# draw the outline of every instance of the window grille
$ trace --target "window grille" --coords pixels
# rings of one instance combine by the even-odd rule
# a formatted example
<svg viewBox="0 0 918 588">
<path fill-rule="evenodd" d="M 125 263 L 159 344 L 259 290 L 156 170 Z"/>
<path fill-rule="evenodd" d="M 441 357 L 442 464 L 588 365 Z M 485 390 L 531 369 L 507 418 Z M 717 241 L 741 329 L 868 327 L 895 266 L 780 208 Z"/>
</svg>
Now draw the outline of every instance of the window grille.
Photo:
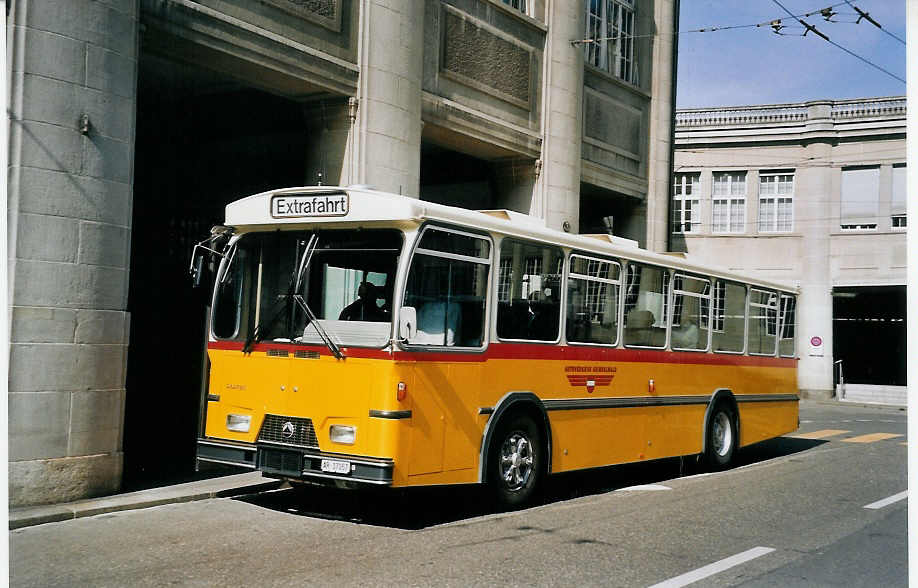
<svg viewBox="0 0 918 588">
<path fill-rule="evenodd" d="M 760 175 L 759 221 L 758 228 L 760 232 L 791 232 L 793 228 L 793 210 L 794 174 L 788 173 L 766 173 Z"/>
<path fill-rule="evenodd" d="M 673 233 L 699 232 L 700 224 L 699 198 L 700 194 L 700 173 L 681 173 L 674 176 L 673 208 Z"/>
<path fill-rule="evenodd" d="M 634 0 L 587 0 L 586 33 L 589 42 L 585 43 L 585 59 L 587 63 L 610 73 L 617 78 L 632 84 L 638 83 L 634 42 L 634 33 L 635 11 Z"/>
</svg>

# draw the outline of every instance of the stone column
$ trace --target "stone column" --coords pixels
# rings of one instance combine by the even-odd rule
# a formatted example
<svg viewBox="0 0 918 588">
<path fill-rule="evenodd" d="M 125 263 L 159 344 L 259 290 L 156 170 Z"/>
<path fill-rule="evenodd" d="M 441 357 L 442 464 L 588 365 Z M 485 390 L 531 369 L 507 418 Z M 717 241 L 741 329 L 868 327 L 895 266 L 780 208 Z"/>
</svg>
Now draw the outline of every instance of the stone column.
<svg viewBox="0 0 918 588">
<path fill-rule="evenodd" d="M 802 253 L 800 295 L 798 302 L 798 316 L 797 353 L 800 358 L 798 369 L 798 386 L 805 397 L 827 398 L 831 396 L 833 385 L 833 346 L 832 327 L 833 305 L 831 293 L 832 285 L 830 255 L 830 235 L 833 231 L 831 208 L 835 187 L 833 183 L 833 168 L 826 165 L 797 168 L 795 180 L 795 207 L 794 230 L 802 235 Z M 825 143 L 812 143 L 805 148 L 804 152 L 806 161 L 832 161 L 832 146 Z M 822 339 L 822 355 L 810 355 L 810 341 L 815 335 Z"/>
<path fill-rule="evenodd" d="M 571 46 L 571 40 L 583 38 L 585 16 L 583 0 L 548 0 L 546 9 L 548 16 L 548 36 L 545 60 L 543 122 L 542 170 L 536 187 L 541 200 L 534 198 L 531 214 L 545 218 L 548 228 L 561 229 L 567 221 L 572 232 L 578 232 L 582 141 L 583 66 L 583 46 Z"/>
<path fill-rule="evenodd" d="M 138 46 L 138 0 L 67 0 L 19 0 L 12 5 L 8 18 L 10 89 L 10 120 L 8 210 L 9 292 L 11 325 L 9 368 L 9 488 L 11 505 L 52 503 L 116 491 L 121 484 L 123 411 L 128 327 L 127 303 Z"/>
<path fill-rule="evenodd" d="M 671 181 L 673 167 L 672 144 L 673 111 L 675 94 L 673 70 L 675 66 L 673 59 L 676 36 L 669 33 L 675 30 L 675 2 L 658 0 L 653 3 L 654 9 L 654 30 L 662 32 L 653 39 L 648 163 L 647 225 L 646 249 L 661 252 L 666 250 L 670 225 L 669 202 L 672 190 Z"/>
<path fill-rule="evenodd" d="M 357 162 L 350 171 L 357 182 L 369 184 L 380 190 L 417 197 L 419 193 L 420 173 L 421 113 L 421 89 L 423 49 L 424 0 L 407 0 L 403 2 L 387 2 L 379 0 L 361 0 L 359 53 L 360 79 L 355 134 L 357 139 L 351 147 Z"/>
</svg>

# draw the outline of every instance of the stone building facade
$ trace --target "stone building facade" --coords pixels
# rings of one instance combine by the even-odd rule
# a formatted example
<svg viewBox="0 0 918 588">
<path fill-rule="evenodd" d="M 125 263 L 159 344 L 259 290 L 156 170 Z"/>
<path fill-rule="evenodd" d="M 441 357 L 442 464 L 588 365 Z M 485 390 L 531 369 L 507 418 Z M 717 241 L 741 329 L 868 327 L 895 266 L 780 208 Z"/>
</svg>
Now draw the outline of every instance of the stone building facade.
<svg viewBox="0 0 918 588">
<path fill-rule="evenodd" d="M 799 386 L 803 395 L 905 404 L 905 395 L 906 163 L 906 98 L 894 97 L 741 107 L 679 110 L 676 115 L 676 146 L 671 224 L 672 248 L 733 269 L 800 285 L 798 340 Z"/>
<path fill-rule="evenodd" d="M 9 380 L 10 502 L 17 505 L 63 501 L 181 477 L 193 468 L 206 296 L 191 291 L 186 275 L 190 245 L 221 219 L 226 202 L 279 186 L 371 184 L 379 189 L 470 208 L 505 208 L 542 217 L 549 226 L 584 232 L 605 231 L 604 218 L 611 217 L 615 233 L 664 250 L 672 152 L 676 0 L 308 0 L 14 0 L 8 4 L 8 72 L 10 81 L 9 220 L 10 373 Z"/>
</svg>

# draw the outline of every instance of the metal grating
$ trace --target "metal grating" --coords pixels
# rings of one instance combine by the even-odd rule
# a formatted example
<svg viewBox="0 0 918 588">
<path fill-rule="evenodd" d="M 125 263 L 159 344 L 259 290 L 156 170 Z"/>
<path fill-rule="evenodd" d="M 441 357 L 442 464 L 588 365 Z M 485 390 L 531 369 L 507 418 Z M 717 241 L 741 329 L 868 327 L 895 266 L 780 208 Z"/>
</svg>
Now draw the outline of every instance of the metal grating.
<svg viewBox="0 0 918 588">
<path fill-rule="evenodd" d="M 319 359 L 321 354 L 317 351 L 300 351 L 295 351 L 295 358 L 304 359 Z"/>
<path fill-rule="evenodd" d="M 268 349 L 266 353 L 267 357 L 288 357 L 288 351 L 284 349 Z"/>
<path fill-rule="evenodd" d="M 311 419 L 268 414 L 266 415 L 258 435 L 258 441 L 265 441 L 303 447 L 318 449 L 319 447 L 317 439 Z M 293 424 L 293 435 L 285 436 L 283 427 L 288 423 Z"/>
</svg>

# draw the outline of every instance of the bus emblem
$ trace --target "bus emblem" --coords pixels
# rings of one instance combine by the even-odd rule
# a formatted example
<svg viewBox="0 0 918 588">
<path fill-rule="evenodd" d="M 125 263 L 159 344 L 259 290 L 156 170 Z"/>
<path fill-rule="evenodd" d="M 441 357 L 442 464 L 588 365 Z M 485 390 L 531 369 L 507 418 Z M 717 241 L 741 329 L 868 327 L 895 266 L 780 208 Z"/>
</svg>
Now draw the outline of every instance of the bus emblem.
<svg viewBox="0 0 918 588">
<path fill-rule="evenodd" d="M 288 421 L 283 424 L 282 429 L 282 434 L 285 438 L 289 439 L 293 437 L 295 433 L 295 426 L 292 422 Z"/>
<path fill-rule="evenodd" d="M 585 386 L 589 394 L 592 393 L 597 386 L 604 387 L 610 385 L 617 371 L 617 367 L 595 366 L 565 366 L 566 376 L 571 386 L 576 387 Z"/>
</svg>

